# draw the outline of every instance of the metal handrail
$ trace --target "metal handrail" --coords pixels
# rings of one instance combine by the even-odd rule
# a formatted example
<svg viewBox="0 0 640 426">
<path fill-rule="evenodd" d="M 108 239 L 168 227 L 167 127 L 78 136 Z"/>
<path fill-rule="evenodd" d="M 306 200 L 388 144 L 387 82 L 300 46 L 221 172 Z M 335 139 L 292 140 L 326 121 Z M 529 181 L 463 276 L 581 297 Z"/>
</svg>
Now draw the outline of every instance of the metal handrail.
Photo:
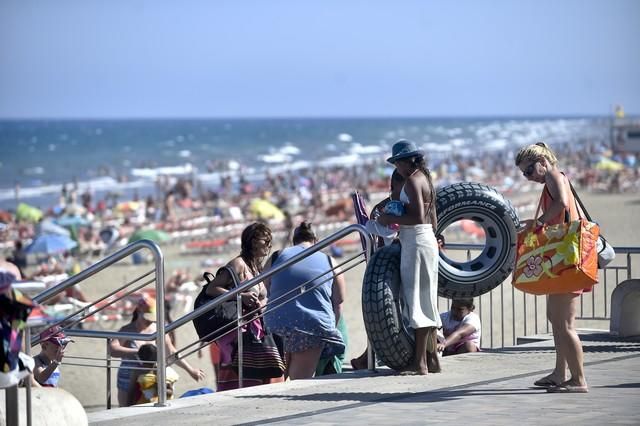
<svg viewBox="0 0 640 426">
<path fill-rule="evenodd" d="M 262 317 L 268 313 L 278 309 L 293 300 L 311 291 L 332 279 L 336 276 L 347 272 L 366 260 L 366 249 L 364 249 L 354 254 L 354 255 L 339 263 L 333 264 L 329 270 L 321 272 L 316 276 L 302 283 L 275 299 L 270 298 L 266 308 L 257 308 L 249 312 L 244 313 L 238 308 L 236 321 L 211 332 L 210 336 L 217 334 L 216 338 L 209 341 L 206 336 L 186 345 L 182 348 L 176 350 L 173 359 L 170 359 L 169 365 L 196 352 L 215 341 L 235 331 L 238 332 L 238 380 L 241 388 L 243 379 L 242 370 L 242 326 L 246 324 L 245 320 L 252 320 Z M 317 252 L 322 249 L 315 245 L 303 251 L 307 253 L 306 257 Z M 332 276 L 318 282 L 312 286 L 308 285 L 312 282 L 320 279 L 332 271 Z M 232 276 L 236 286 L 240 284 L 235 272 Z M 365 253 L 365 258 L 359 262 L 350 264 L 350 263 L 359 258 Z M 266 279 L 266 272 L 258 276 Z M 335 240 L 333 235 L 329 238 L 330 242 Z M 195 349 L 191 349 L 187 353 L 183 353 L 195 345 Z M 241 301 L 237 300 L 238 306 L 241 306 Z M 277 273 L 275 266 L 272 273 Z M 341 268 L 349 263 L 348 267 Z M 302 256 L 298 261 L 304 259 Z M 374 369 L 373 365 L 369 369 Z M 240 293 L 237 296 L 239 300 Z M 341 239 L 340 235 L 337 239 Z"/>
<path fill-rule="evenodd" d="M 544 313 L 544 309 L 546 305 L 546 295 L 530 295 L 516 291 L 513 286 L 506 286 L 502 284 L 486 294 L 477 297 L 476 305 L 478 314 L 483 320 L 482 342 L 483 346 L 492 348 L 518 344 L 520 338 L 541 332 L 550 332 L 550 325 Z M 600 284 L 591 291 L 580 296 L 580 306 L 576 320 L 587 321 L 610 321 L 609 302 L 612 290 L 625 279 L 632 279 L 632 255 L 640 255 L 640 247 L 613 247 L 617 255 L 615 262 L 600 270 Z M 467 259 L 471 258 L 473 252 L 481 251 L 485 246 L 481 244 L 461 244 L 447 243 L 445 248 L 449 250 L 466 250 Z M 451 300 L 440 296 L 438 305 L 441 311 L 450 309 Z M 494 309 L 494 295 L 497 300 L 498 306 Z M 494 345 L 494 337 L 499 340 Z M 494 334 L 494 324 L 497 328 Z M 506 308 L 510 303 L 511 309 Z"/>
<path fill-rule="evenodd" d="M 116 339 L 139 340 L 148 341 L 155 340 L 158 348 L 158 406 L 166 405 L 165 383 L 165 367 L 194 352 L 183 355 L 184 350 L 198 343 L 198 340 L 177 351 L 172 359 L 166 356 L 164 335 L 180 327 L 219 305 L 235 297 L 237 301 L 241 293 L 313 254 L 328 247 L 333 243 L 354 232 L 360 233 L 364 238 L 366 249 L 353 258 L 359 257 L 363 253 L 367 261 L 373 251 L 374 243 L 371 236 L 362 225 L 350 225 L 329 236 L 282 263 L 240 284 L 238 277 L 233 277 L 238 284 L 235 288 L 177 319 L 165 327 L 164 316 L 164 303 L 157 303 L 157 330 L 153 333 L 134 333 L 92 330 L 69 329 L 66 333 L 72 336 L 95 338 Z M 151 241 L 143 240 L 128 246 L 95 264 L 51 289 L 44 292 L 33 299 L 37 301 L 45 301 L 68 288 L 88 278 L 138 250 L 148 247 L 156 257 L 156 302 L 164 300 L 164 261 L 159 247 Z M 631 266 L 630 255 L 640 253 L 640 247 L 614 247 L 620 258 L 626 255 L 628 263 L 624 266 L 611 266 L 606 270 L 627 271 L 627 276 L 631 278 Z M 482 250 L 485 246 L 481 244 L 469 244 L 447 243 L 446 248 L 452 250 L 466 250 L 469 257 L 471 251 Z M 237 331 L 242 325 L 243 316 L 240 309 L 237 326 L 228 332 Z M 489 294 L 489 311 L 493 309 L 493 294 Z M 493 346 L 493 317 L 490 326 L 491 346 Z M 537 331 L 537 298 L 535 303 L 535 323 Z M 106 368 L 110 368 L 111 358 L 108 351 Z M 373 355 L 370 351 L 369 362 L 372 369 Z M 502 324 L 502 338 L 504 347 L 504 324 Z M 512 312 L 515 308 L 515 300 L 513 298 Z M 238 350 L 242 350 L 240 338 Z M 502 302 L 502 294 L 499 294 L 500 303 Z M 480 311 L 482 311 L 482 299 L 480 302 Z M 515 344 L 515 325 L 513 329 Z M 79 312 L 88 309 L 85 306 Z M 242 359 L 241 352 L 239 358 L 240 363 Z M 527 307 L 525 302 L 525 316 Z M 525 337 L 527 332 L 525 323 Z"/>
<path fill-rule="evenodd" d="M 366 229 L 361 225 L 353 224 L 327 237 L 301 252 L 279 265 L 248 280 L 211 301 L 175 320 L 165 327 L 164 333 L 168 333 L 178 328 L 228 300 L 278 273 L 308 256 L 329 246 L 334 242 L 343 238 L 347 235 L 354 232 L 358 232 L 365 236 L 366 245 L 367 245 L 366 253 L 371 253 L 373 245 L 372 238 Z M 92 330 L 80 330 L 74 329 L 69 331 L 69 335 L 81 337 L 112 338 L 117 338 L 143 340 L 153 340 L 159 332 L 143 334 L 106 331 Z"/>
<path fill-rule="evenodd" d="M 608 266 L 602 269 L 605 270 L 627 270 L 627 278 L 630 279 L 631 277 L 631 267 L 630 256 L 633 254 L 640 254 L 640 247 L 613 247 L 616 255 L 627 254 L 627 266 Z M 445 246 L 446 249 L 457 250 L 467 250 L 467 257 L 470 258 L 470 251 L 475 250 L 482 250 L 486 245 L 480 244 L 447 243 Z"/>
<path fill-rule="evenodd" d="M 40 304 L 48 300 L 62 291 L 89 278 L 115 263 L 127 257 L 142 248 L 148 248 L 154 255 L 163 260 L 163 255 L 158 245 L 154 242 L 150 240 L 139 240 L 106 257 L 82 271 L 72 276 L 53 287 L 39 294 L 32 299 Z"/>
<path fill-rule="evenodd" d="M 486 246 L 482 244 L 475 244 L 453 243 L 446 243 L 445 247 L 448 249 L 461 250 L 477 250 L 481 249 Z M 614 251 L 618 254 L 640 254 L 640 247 L 614 247 Z"/>
<path fill-rule="evenodd" d="M 158 401 L 155 406 L 166 406 L 166 354 L 165 337 L 167 330 L 165 330 L 164 279 L 164 257 L 160 248 L 155 242 L 146 239 L 137 241 L 108 256 L 84 270 L 51 288 L 35 296 L 33 300 L 38 303 L 44 302 L 71 287 L 95 275 L 110 266 L 144 248 L 149 249 L 154 258 L 155 270 L 156 312 L 156 331 L 152 333 L 108 332 L 96 330 L 65 329 L 66 335 L 82 337 L 96 338 L 156 341 L 158 366 L 157 378 Z M 25 340 L 31 343 L 27 347 L 27 351 L 30 351 L 30 346 L 37 344 L 39 340 L 38 336 L 31 337 L 28 333 Z M 82 308 L 67 318 L 80 314 L 95 306 L 96 302 Z M 30 388 L 27 386 L 27 403 L 30 407 Z M 97 313 L 97 309 L 84 317 Z M 119 301 L 122 297 L 113 301 Z"/>
<path fill-rule="evenodd" d="M 353 224 L 329 236 L 306 249 L 279 265 L 268 270 L 246 281 L 237 287 L 217 297 L 213 300 L 208 302 L 197 309 L 172 322 L 165 330 L 169 332 L 189 322 L 217 306 L 265 280 L 269 278 L 310 255 L 328 247 L 334 242 L 343 238 L 347 235 L 354 232 L 358 232 L 365 237 L 366 244 L 365 257 L 370 255 L 373 245 L 373 241 L 371 236 L 363 225 Z"/>
<path fill-rule="evenodd" d="M 172 361 L 166 356 L 165 345 L 165 334 L 170 332 L 180 327 L 224 302 L 234 297 L 238 300 L 241 293 L 316 252 L 325 249 L 335 242 L 354 232 L 360 233 L 364 238 L 366 247 L 365 254 L 365 260 L 369 258 L 374 246 L 371 236 L 362 225 L 350 225 L 325 238 L 314 245 L 279 265 L 243 283 L 239 283 L 239 278 L 232 273 L 232 277 L 238 284 L 235 288 L 193 311 L 186 314 L 166 326 L 164 319 L 164 304 L 157 302 L 164 300 L 164 261 L 162 253 L 156 244 L 148 240 L 143 240 L 136 242 L 105 258 L 76 275 L 34 297 L 35 301 L 42 302 L 50 299 L 66 289 L 87 279 L 124 258 L 143 248 L 149 248 L 152 252 L 156 261 L 156 301 L 157 327 L 155 333 L 139 333 L 112 331 L 73 329 L 66 329 L 65 332 L 70 336 L 107 339 L 107 344 L 112 339 L 117 339 L 151 341 L 155 339 L 158 350 L 157 378 L 158 386 L 158 402 L 155 406 L 166 406 L 166 391 L 165 382 L 166 366 L 180 359 L 179 355 L 184 349 L 177 350 Z M 72 314 L 68 318 L 91 309 L 98 302 L 94 302 Z M 110 369 L 112 360 L 108 345 L 107 347 L 106 368 Z M 228 331 L 239 330 L 241 326 L 242 313 L 239 309 L 238 316 L 239 326 Z M 37 344 L 39 338 L 27 336 L 32 345 Z M 103 367 L 95 364 L 76 364 L 95 367 Z M 90 316 L 99 310 L 89 312 L 86 316 Z M 110 398 L 110 389 L 107 389 L 108 401 Z M 238 350 L 242 351 L 240 338 Z M 123 297 L 119 297 L 111 302 L 116 302 Z M 243 357 L 240 351 L 239 362 Z M 126 287 L 134 282 L 124 285 Z M 186 347 L 192 346 L 196 341 Z M 109 379 L 107 385 L 110 388 Z"/>
<path fill-rule="evenodd" d="M 238 282 L 238 277 L 232 274 L 235 285 L 232 289 L 179 318 L 168 325 L 167 332 L 174 330 L 202 315 L 219 305 L 235 297 L 237 304 L 237 319 L 236 326 L 232 328 L 223 327 L 225 331 L 225 335 L 234 331 L 238 331 L 238 360 L 239 382 L 242 387 L 242 367 L 243 351 L 241 335 L 242 320 L 247 316 L 242 314 L 240 294 L 307 257 L 328 247 L 335 242 L 354 232 L 360 233 L 365 242 L 365 259 L 368 259 L 372 252 L 374 243 L 371 235 L 363 225 L 353 224 L 327 237 L 280 264 L 242 283 Z M 195 341 L 184 348 L 176 350 L 176 357 L 174 361 L 180 359 L 179 354 L 184 350 L 194 345 Z M 211 343 L 207 342 L 201 345 L 197 350 Z"/>
</svg>

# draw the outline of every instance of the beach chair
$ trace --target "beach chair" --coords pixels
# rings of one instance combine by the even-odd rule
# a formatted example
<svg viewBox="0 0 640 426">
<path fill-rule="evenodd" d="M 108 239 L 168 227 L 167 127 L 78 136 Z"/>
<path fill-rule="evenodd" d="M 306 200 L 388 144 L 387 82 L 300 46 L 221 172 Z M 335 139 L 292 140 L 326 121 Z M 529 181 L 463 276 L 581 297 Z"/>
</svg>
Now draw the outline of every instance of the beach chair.
<svg viewBox="0 0 640 426">
<path fill-rule="evenodd" d="M 369 218 L 365 202 L 361 194 L 356 190 L 352 195 L 353 204 L 355 217 L 358 224 L 365 226 Z M 375 247 L 382 247 L 384 243 L 381 237 L 376 237 L 376 243 Z M 360 238 L 363 250 L 366 250 L 366 242 L 363 236 L 360 234 Z"/>
</svg>

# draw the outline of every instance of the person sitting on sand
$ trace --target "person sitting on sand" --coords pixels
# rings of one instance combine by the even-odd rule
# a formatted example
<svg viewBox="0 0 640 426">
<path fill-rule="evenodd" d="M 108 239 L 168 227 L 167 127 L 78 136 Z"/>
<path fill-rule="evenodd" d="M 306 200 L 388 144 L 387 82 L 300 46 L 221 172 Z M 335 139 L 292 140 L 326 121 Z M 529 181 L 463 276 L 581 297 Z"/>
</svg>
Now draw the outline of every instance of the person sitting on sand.
<svg viewBox="0 0 640 426">
<path fill-rule="evenodd" d="M 475 307 L 472 298 L 467 298 L 463 299 L 453 299 L 450 310 L 441 314 L 443 336 L 439 336 L 438 351 L 443 353 L 444 356 L 480 351 L 481 324 L 480 317 L 474 311 Z"/>
</svg>

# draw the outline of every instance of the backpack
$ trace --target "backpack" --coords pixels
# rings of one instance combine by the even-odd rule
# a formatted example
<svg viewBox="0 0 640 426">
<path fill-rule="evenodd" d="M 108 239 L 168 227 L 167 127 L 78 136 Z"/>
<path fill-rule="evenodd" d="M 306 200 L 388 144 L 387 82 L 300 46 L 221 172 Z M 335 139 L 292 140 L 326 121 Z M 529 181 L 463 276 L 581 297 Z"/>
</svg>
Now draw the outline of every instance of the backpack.
<svg viewBox="0 0 640 426">
<path fill-rule="evenodd" d="M 235 300 L 229 300 L 218 305 L 195 318 L 192 321 L 197 334 L 201 342 L 210 342 L 223 335 L 233 328 L 233 324 L 237 321 L 237 305 Z M 205 272 L 203 276 L 207 283 L 196 298 L 194 304 L 194 310 L 215 299 L 215 296 L 211 296 L 207 294 L 207 288 L 211 285 L 214 275 L 209 272 Z M 230 268 L 226 266 L 220 269 Z"/>
</svg>

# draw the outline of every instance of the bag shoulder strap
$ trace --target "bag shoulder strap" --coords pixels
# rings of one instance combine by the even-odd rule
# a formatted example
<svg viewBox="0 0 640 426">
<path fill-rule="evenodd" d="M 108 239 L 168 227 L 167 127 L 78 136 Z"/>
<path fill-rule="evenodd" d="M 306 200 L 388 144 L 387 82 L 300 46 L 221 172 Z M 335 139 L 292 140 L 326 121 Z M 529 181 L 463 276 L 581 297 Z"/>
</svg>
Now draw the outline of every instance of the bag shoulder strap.
<svg viewBox="0 0 640 426">
<path fill-rule="evenodd" d="M 233 269 L 228 265 L 226 265 L 218 269 L 217 273 L 218 273 L 222 270 L 227 270 L 231 277 L 232 287 L 236 287 L 237 275 Z M 215 276 L 214 274 L 208 271 L 207 271 L 203 273 L 203 278 L 205 279 L 206 283 L 206 285 L 202 288 L 206 288 L 209 284 L 211 284 Z"/>
<path fill-rule="evenodd" d="M 576 207 L 578 207 L 579 212 L 578 212 L 580 215 L 580 209 L 583 213 L 585 218 L 590 222 L 592 222 L 592 220 L 589 214 L 573 186 L 569 180 L 569 185 L 570 187 L 576 203 Z"/>
</svg>

